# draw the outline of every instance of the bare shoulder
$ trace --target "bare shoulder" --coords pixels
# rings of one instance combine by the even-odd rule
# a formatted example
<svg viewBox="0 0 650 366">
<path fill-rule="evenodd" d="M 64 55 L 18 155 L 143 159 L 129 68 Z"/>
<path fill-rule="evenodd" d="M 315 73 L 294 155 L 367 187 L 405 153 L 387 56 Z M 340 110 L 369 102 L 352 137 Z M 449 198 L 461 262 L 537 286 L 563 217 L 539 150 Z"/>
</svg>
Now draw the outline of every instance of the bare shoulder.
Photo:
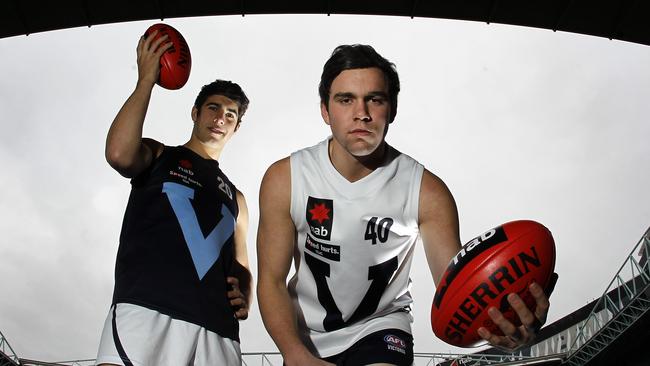
<svg viewBox="0 0 650 366">
<path fill-rule="evenodd" d="M 291 233 L 293 228 L 290 215 L 291 199 L 291 174 L 290 159 L 287 157 L 272 164 L 267 170 L 264 176 L 260 187 L 259 200 L 259 209 L 260 219 L 258 229 L 258 237 L 264 239 L 282 237 L 291 237 Z M 283 242 L 287 240 L 282 239 Z"/>
<path fill-rule="evenodd" d="M 421 230 L 425 227 L 430 229 L 439 230 L 444 228 L 445 230 L 450 229 L 454 236 L 458 231 L 458 213 L 456 204 L 452 194 L 446 184 L 437 176 L 425 169 L 422 178 L 419 201 L 418 218 Z"/>
<path fill-rule="evenodd" d="M 260 191 L 260 200 L 267 194 L 272 193 L 275 195 L 283 193 L 283 192 L 290 193 L 291 183 L 290 158 L 286 157 L 272 164 L 266 171 L 262 180 Z"/>
<path fill-rule="evenodd" d="M 443 180 L 428 170 L 424 168 L 420 189 L 420 213 L 424 208 L 425 210 L 438 209 L 453 204 L 455 212 L 455 203 L 452 195 L 449 189 Z M 426 203 L 423 206 L 422 203 Z"/>
</svg>

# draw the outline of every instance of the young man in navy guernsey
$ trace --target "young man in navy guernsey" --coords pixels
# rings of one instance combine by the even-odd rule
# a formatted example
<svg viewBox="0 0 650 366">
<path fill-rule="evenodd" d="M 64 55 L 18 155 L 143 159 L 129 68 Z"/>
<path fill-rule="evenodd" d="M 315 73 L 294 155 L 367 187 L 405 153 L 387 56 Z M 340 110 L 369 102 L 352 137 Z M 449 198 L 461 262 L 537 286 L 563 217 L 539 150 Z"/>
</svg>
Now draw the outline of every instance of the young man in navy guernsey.
<svg viewBox="0 0 650 366">
<path fill-rule="evenodd" d="M 365 45 L 347 45 L 336 48 L 324 67 L 319 88 L 322 117 L 333 135 L 317 145 L 298 151 L 270 166 L 263 179 L 260 191 L 260 221 L 257 241 L 258 259 L 258 301 L 265 326 L 281 352 L 286 366 L 327 365 L 411 365 L 413 361 L 412 317 L 410 312 L 409 273 L 415 245 L 421 239 L 434 283 L 439 282 L 450 260 L 460 249 L 458 214 L 454 199 L 443 181 L 413 159 L 390 146 L 385 139 L 389 126 L 396 116 L 399 79 L 393 64 Z M 506 336 L 492 334 L 484 328 L 479 329 L 480 336 L 495 346 L 512 349 L 532 341 L 539 326 L 545 321 L 549 305 L 548 299 L 538 284 L 531 284 L 530 289 L 538 304 L 532 313 L 515 293 L 507 298 L 523 322 L 521 327 L 515 327 L 494 307 L 488 313 Z M 287 284 L 292 258 L 295 262 L 296 274 Z"/>
<path fill-rule="evenodd" d="M 248 317 L 251 283 L 246 244 L 248 210 L 243 196 L 220 169 L 218 159 L 225 145 L 238 129 L 249 102 L 241 88 L 232 82 L 219 80 L 204 86 L 197 97 L 190 115 L 194 123 L 189 141 L 181 146 L 166 146 L 159 142 L 142 137 L 143 124 L 153 88 L 158 76 L 160 55 L 172 45 L 163 38 L 140 38 L 137 49 L 138 79 L 135 89 L 116 116 L 109 130 L 106 143 L 106 158 L 110 165 L 123 176 L 131 179 L 132 189 L 124 217 L 116 263 L 113 301 L 104 326 L 96 364 L 136 365 L 242 365 L 238 321 Z"/>
</svg>

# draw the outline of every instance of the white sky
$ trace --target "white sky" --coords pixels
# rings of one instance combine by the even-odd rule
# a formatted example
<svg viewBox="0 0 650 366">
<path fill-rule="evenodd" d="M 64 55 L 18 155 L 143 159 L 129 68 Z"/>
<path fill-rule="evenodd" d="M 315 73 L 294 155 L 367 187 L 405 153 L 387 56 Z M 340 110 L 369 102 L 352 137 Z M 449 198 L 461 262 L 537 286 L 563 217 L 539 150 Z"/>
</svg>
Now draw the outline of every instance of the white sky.
<svg viewBox="0 0 650 366">
<path fill-rule="evenodd" d="M 402 83 L 398 114 L 387 139 L 393 146 L 417 159 L 447 182 L 459 205 L 462 242 L 506 221 L 528 218 L 549 226 L 556 240 L 560 279 L 553 296 L 549 321 L 557 320 L 599 296 L 650 223 L 650 122 L 650 47 L 569 33 L 500 25 L 433 19 L 415 19 L 391 17 L 302 15 L 298 16 L 232 16 L 166 20 L 186 37 L 194 59 L 189 83 L 180 91 L 155 90 L 145 125 L 145 135 L 173 145 L 185 143 L 191 130 L 190 109 L 200 86 L 216 78 L 230 79 L 241 84 L 252 101 L 243 125 L 222 156 L 221 165 L 247 198 L 250 212 L 249 249 L 254 275 L 256 271 L 255 239 L 258 215 L 258 185 L 268 165 L 297 149 L 320 142 L 330 132 L 319 115 L 317 87 L 323 64 L 338 44 L 368 43 L 397 65 Z M 122 217 L 130 185 L 104 162 L 103 150 L 106 132 L 114 116 L 136 83 L 135 47 L 139 36 L 153 21 L 73 29 L 0 39 L 0 209 L 0 329 L 20 357 L 50 361 L 95 358 L 100 333 L 112 294 L 114 265 Z M 413 264 L 415 352 L 460 351 L 435 339 L 429 324 L 430 303 L 435 290 L 420 247 Z M 240 325 L 243 352 L 277 351 L 262 325 L 256 303 L 249 319 Z"/>
</svg>

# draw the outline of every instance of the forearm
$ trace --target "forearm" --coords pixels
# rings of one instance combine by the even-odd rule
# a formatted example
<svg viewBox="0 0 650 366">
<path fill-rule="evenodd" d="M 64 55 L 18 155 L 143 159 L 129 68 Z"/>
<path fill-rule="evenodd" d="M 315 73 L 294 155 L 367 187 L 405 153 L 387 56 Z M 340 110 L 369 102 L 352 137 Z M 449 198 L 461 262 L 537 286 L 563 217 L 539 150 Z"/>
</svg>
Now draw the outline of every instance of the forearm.
<svg viewBox="0 0 650 366">
<path fill-rule="evenodd" d="M 301 365 L 301 359 L 313 357 L 302 341 L 299 337 L 296 322 L 296 317 L 293 303 L 289 295 L 287 287 L 284 283 L 275 283 L 266 282 L 260 279 L 258 286 L 258 300 L 261 314 L 265 327 L 283 356 L 286 366 Z"/>
</svg>

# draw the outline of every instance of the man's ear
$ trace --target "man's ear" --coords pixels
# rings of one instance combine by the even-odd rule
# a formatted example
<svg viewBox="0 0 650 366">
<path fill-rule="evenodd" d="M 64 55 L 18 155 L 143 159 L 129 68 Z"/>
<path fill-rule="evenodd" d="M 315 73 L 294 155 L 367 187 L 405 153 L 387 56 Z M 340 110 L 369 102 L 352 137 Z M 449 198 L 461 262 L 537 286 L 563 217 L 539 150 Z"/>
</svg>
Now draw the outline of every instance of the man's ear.
<svg viewBox="0 0 650 366">
<path fill-rule="evenodd" d="M 330 121 L 329 114 L 327 107 L 325 104 L 326 103 L 321 102 L 320 107 L 321 111 L 321 115 L 323 119 L 327 125 L 330 125 Z"/>
<path fill-rule="evenodd" d="M 196 123 L 198 119 L 198 113 L 199 113 L 198 109 L 194 106 L 193 105 L 191 112 L 191 117 L 193 121 L 194 122 Z"/>
</svg>

